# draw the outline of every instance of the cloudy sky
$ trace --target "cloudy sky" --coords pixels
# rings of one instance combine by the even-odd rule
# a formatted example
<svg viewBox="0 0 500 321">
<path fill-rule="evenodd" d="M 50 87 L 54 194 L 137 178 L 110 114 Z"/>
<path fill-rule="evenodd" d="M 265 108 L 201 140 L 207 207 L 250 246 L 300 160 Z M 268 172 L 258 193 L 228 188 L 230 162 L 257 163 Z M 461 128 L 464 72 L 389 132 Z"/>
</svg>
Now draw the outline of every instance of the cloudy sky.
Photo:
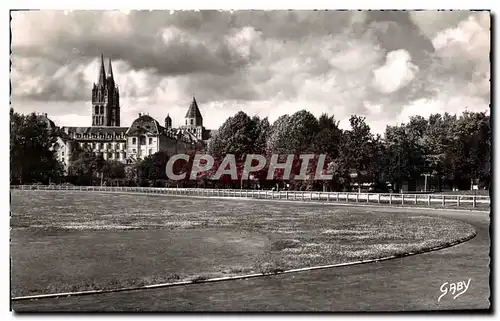
<svg viewBox="0 0 500 321">
<path fill-rule="evenodd" d="M 271 121 L 283 114 L 305 109 L 318 116 L 322 113 L 334 114 L 345 129 L 350 114 L 364 115 L 375 132 L 383 133 L 386 125 L 407 121 L 411 115 L 419 114 L 423 116 L 438 112 L 487 111 L 490 103 L 490 18 L 488 12 L 453 11 L 384 12 L 366 11 L 244 11 L 227 12 L 211 11 L 133 11 L 129 12 L 109 11 L 33 11 L 12 13 L 12 95 L 11 100 L 13 108 L 22 113 L 36 111 L 48 114 L 58 125 L 91 126 L 91 86 L 98 78 L 98 68 L 101 53 L 112 59 L 115 78 L 121 94 L 122 126 L 128 126 L 141 113 L 148 113 L 162 123 L 168 112 L 173 119 L 174 126 L 180 125 L 194 93 L 204 118 L 205 127 L 216 130 L 227 117 L 241 110 L 251 115 L 268 116 Z"/>
</svg>

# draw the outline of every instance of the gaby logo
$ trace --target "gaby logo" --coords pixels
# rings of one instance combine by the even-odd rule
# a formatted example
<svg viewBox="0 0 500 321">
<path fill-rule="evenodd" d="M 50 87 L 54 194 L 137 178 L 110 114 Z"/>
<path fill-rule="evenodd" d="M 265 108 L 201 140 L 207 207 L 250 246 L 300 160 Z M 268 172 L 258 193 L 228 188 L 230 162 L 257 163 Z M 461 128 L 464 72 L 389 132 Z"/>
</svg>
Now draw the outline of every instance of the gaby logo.
<svg viewBox="0 0 500 321">
<path fill-rule="evenodd" d="M 247 155 L 245 159 L 243 168 L 240 179 L 238 176 L 238 166 L 235 155 L 231 154 L 227 154 L 214 173 L 209 179 L 218 180 L 224 175 L 230 175 L 232 180 L 248 180 L 252 174 L 262 170 L 268 165 L 266 180 L 272 180 L 275 176 L 275 171 L 280 170 L 283 172 L 282 179 L 289 180 L 296 159 L 296 155 L 292 154 L 286 156 L 286 161 L 279 162 L 280 155 L 274 154 L 272 155 L 268 164 L 266 157 L 262 155 L 254 154 Z M 318 155 L 312 154 L 303 154 L 298 156 L 301 163 L 300 172 L 294 176 L 294 180 L 307 180 L 313 178 L 316 180 L 328 180 L 332 179 L 332 175 L 328 175 L 324 173 L 326 155 L 322 154 Z M 196 154 L 193 161 L 189 179 L 196 180 L 200 173 L 213 170 L 215 161 L 211 155 L 205 154 Z M 166 167 L 166 173 L 169 179 L 174 180 L 182 180 L 187 178 L 187 172 L 175 174 L 173 169 L 176 162 L 182 160 L 189 163 L 190 157 L 185 154 L 178 154 L 171 157 L 168 161 Z M 307 174 L 312 159 L 317 160 L 315 171 L 313 177 Z M 285 154 L 280 157 L 284 158 Z"/>
<path fill-rule="evenodd" d="M 450 283 L 446 282 L 441 285 L 440 290 L 443 293 L 438 297 L 438 302 L 446 295 L 449 293 L 453 295 L 453 299 L 455 299 L 466 292 L 468 290 L 470 283 L 471 279 L 468 279 L 468 281 L 460 281 L 456 283 Z"/>
</svg>

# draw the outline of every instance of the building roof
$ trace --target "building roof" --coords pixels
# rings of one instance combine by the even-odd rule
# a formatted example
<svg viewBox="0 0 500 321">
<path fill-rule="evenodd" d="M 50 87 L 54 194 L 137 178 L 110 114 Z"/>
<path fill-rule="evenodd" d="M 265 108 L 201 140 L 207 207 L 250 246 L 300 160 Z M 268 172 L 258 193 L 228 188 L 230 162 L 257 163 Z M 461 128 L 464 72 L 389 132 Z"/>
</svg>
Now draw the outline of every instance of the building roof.
<svg viewBox="0 0 500 321">
<path fill-rule="evenodd" d="M 105 126 L 99 127 L 95 126 L 87 127 L 69 127 L 65 126 L 60 129 L 69 134 L 71 133 L 88 134 L 116 134 L 114 133 L 120 134 L 124 133 L 127 131 L 128 127 L 123 127 Z"/>
<path fill-rule="evenodd" d="M 130 127 L 126 132 L 127 135 L 134 135 L 138 134 L 147 133 L 154 135 L 159 135 L 163 131 L 163 127 L 155 119 L 148 115 L 139 115 L 139 117 L 134 121 Z"/>
<path fill-rule="evenodd" d="M 194 96 L 192 102 L 190 105 L 186 114 L 185 118 L 202 118 L 202 116 L 197 104 L 195 97 Z"/>
</svg>

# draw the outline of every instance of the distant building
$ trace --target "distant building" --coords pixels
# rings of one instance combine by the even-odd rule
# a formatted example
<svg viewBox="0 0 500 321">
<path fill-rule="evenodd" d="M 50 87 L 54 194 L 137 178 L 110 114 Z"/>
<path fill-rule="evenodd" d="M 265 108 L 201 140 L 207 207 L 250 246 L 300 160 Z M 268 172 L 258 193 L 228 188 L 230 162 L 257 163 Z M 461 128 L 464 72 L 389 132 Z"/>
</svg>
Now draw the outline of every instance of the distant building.
<svg viewBox="0 0 500 321">
<path fill-rule="evenodd" d="M 46 115 L 40 116 L 47 120 L 48 127 L 55 130 L 57 127 L 59 134 L 54 149 L 58 158 L 64 165 L 67 172 L 70 165 L 71 155 L 77 145 L 102 155 L 105 160 L 113 160 L 129 164 L 142 159 L 159 151 L 166 151 L 170 153 L 183 153 L 204 148 L 211 136 L 211 131 L 204 128 L 203 123 L 203 118 L 194 97 L 187 111 L 185 118 L 185 124 L 179 128 L 172 128 L 172 120 L 167 113 L 163 126 L 152 117 L 146 114 L 139 114 L 138 118 L 133 121 L 130 127 L 120 127 L 120 111 L 119 90 L 114 80 L 110 59 L 107 74 L 104 65 L 104 58 L 101 54 L 101 64 L 97 84 L 93 84 L 92 93 L 92 127 L 75 127 L 63 126 L 59 128 Z"/>
</svg>

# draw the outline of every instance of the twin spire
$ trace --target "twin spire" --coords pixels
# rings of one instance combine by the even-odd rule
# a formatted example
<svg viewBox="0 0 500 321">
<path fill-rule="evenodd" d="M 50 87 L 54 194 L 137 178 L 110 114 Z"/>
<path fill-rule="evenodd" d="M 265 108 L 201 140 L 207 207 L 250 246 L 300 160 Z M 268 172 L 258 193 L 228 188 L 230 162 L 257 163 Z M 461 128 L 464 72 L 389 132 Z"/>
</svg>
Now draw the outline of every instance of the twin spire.
<svg viewBox="0 0 500 321">
<path fill-rule="evenodd" d="M 105 85 L 106 81 L 106 79 L 110 79 L 114 87 L 114 80 L 112 68 L 111 60 L 109 57 L 108 72 L 106 75 L 106 71 L 104 65 L 104 58 L 102 53 L 101 56 L 101 65 L 99 74 L 98 85 Z"/>
</svg>

